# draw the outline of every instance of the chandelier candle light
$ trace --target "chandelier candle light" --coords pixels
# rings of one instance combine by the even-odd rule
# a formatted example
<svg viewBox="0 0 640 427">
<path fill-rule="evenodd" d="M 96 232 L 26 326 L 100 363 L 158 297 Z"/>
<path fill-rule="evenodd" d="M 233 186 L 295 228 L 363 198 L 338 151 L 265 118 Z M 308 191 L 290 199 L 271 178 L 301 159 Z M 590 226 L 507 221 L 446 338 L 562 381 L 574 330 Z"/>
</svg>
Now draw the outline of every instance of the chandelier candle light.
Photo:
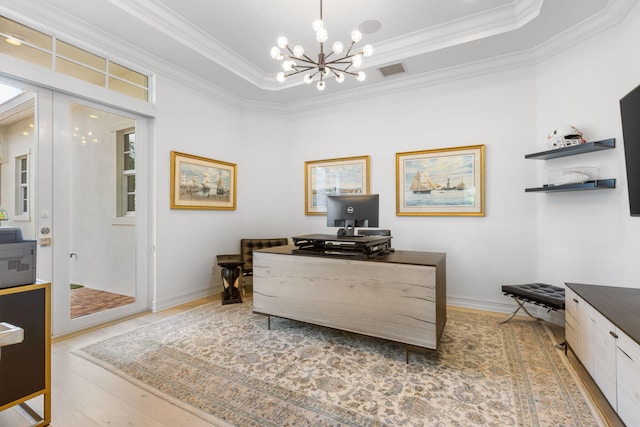
<svg viewBox="0 0 640 427">
<path fill-rule="evenodd" d="M 333 42 L 331 52 L 325 55 L 324 44 L 328 38 L 328 32 L 324 26 L 322 10 L 322 0 L 320 0 L 320 18 L 314 21 L 311 26 L 316 33 L 316 39 L 320 44 L 320 51 L 316 62 L 305 54 L 304 48 L 300 45 L 296 45 L 292 51 L 285 36 L 278 37 L 277 44 L 271 50 L 271 57 L 282 62 L 283 72 L 279 72 L 276 77 L 279 82 L 283 82 L 289 77 L 301 73 L 308 72 L 304 77 L 304 82 L 310 84 L 316 75 L 320 75 L 317 84 L 317 89 L 322 92 L 325 88 L 324 78 L 331 73 L 335 76 L 337 83 L 343 83 L 346 74 L 352 75 L 359 81 L 364 81 L 367 75 L 362 71 L 350 71 L 351 67 L 358 69 L 362 64 L 363 56 L 368 57 L 372 55 L 373 49 L 371 45 L 365 45 L 360 51 L 352 52 L 354 45 L 362 39 L 362 33 L 357 30 L 351 32 L 351 44 L 343 56 L 344 46 L 340 41 Z M 284 54 L 281 49 L 286 50 Z"/>
</svg>

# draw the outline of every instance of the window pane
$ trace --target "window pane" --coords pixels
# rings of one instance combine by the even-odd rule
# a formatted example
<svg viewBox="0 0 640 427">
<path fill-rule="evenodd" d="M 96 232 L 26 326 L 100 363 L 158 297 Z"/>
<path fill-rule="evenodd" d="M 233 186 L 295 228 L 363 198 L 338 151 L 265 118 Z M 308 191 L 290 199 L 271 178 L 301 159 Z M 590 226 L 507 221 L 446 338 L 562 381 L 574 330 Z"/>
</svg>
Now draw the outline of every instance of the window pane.
<svg viewBox="0 0 640 427">
<path fill-rule="evenodd" d="M 56 49 L 56 54 L 70 60 L 96 69 L 101 71 L 106 72 L 106 59 L 69 44 L 63 41 L 57 40 Z"/>
<path fill-rule="evenodd" d="M 4 42 L 0 42 L 0 52 L 37 65 L 51 69 L 52 67 L 52 55 L 41 51 L 26 45 L 17 46 Z"/>
<path fill-rule="evenodd" d="M 131 83 L 133 83 L 139 86 L 148 87 L 148 77 L 142 74 L 125 67 L 113 62 L 109 62 L 109 74 Z"/>
<path fill-rule="evenodd" d="M 147 89 L 141 88 L 113 77 L 109 77 L 109 89 L 147 102 L 148 98 Z"/>
<path fill-rule="evenodd" d="M 134 193 L 135 191 L 135 175 L 130 175 L 128 176 L 127 177 L 127 192 L 130 193 Z"/>
<path fill-rule="evenodd" d="M 56 71 L 57 71 L 99 86 L 105 87 L 106 81 L 106 76 L 101 73 L 80 65 L 74 63 L 59 57 L 56 57 Z"/>
<path fill-rule="evenodd" d="M 52 47 L 52 37 L 28 27 L 18 23 L 3 16 L 0 16 L 0 31 L 5 37 L 14 39 L 21 42 L 34 46 L 47 51 L 51 53 Z"/>
<path fill-rule="evenodd" d="M 127 196 L 127 211 L 130 212 L 135 212 L 135 195 L 133 194 L 131 194 Z"/>
<path fill-rule="evenodd" d="M 124 170 L 127 171 L 135 170 L 135 156 L 133 152 L 129 152 L 124 154 Z"/>
</svg>

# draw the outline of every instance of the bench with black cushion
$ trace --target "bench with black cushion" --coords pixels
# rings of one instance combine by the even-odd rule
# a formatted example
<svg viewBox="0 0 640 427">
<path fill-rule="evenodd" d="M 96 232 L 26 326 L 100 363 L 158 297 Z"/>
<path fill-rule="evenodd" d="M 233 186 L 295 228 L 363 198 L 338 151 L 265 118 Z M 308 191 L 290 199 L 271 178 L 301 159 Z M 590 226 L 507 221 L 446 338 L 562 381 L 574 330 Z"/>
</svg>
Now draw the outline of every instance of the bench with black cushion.
<svg viewBox="0 0 640 427">
<path fill-rule="evenodd" d="M 549 311 L 565 310 L 565 292 L 564 288 L 542 283 L 530 283 L 532 284 L 506 285 L 502 285 L 502 291 L 505 295 L 510 296 L 515 300 L 518 305 L 517 309 L 506 319 L 499 323 L 504 323 L 512 319 L 520 309 L 523 309 L 529 316 L 538 320 L 543 320 L 531 314 L 524 305 L 524 303 L 530 303 L 547 308 Z"/>
</svg>

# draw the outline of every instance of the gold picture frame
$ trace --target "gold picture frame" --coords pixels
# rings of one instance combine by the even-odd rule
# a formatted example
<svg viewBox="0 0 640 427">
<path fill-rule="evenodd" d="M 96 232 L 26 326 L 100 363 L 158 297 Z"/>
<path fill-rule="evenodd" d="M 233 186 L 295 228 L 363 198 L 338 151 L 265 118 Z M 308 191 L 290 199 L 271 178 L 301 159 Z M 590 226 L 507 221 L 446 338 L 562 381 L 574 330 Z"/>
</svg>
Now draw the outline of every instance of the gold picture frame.
<svg viewBox="0 0 640 427">
<path fill-rule="evenodd" d="M 364 194 L 369 194 L 370 183 L 369 156 L 352 157 L 310 161 L 305 162 L 305 215 L 326 215 L 326 196 L 331 195 Z"/>
<path fill-rule="evenodd" d="M 170 205 L 172 209 L 195 209 L 236 210 L 236 197 L 237 165 L 235 164 L 193 155 L 171 151 L 171 178 Z"/>
<path fill-rule="evenodd" d="M 396 216 L 485 216 L 485 145 L 467 146 L 398 153 L 396 155 Z"/>
</svg>

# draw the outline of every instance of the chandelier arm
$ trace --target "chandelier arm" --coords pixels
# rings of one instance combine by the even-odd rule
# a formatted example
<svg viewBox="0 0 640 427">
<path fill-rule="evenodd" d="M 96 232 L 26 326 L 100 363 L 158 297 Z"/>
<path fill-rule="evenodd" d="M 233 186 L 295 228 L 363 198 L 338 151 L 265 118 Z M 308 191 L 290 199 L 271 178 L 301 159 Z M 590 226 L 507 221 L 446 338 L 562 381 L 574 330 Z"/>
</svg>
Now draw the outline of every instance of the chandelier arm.
<svg viewBox="0 0 640 427">
<path fill-rule="evenodd" d="M 351 51 L 356 42 L 352 41 L 352 42 L 350 46 L 345 55 L 345 57 L 349 57 Z"/>
<path fill-rule="evenodd" d="M 291 73 L 285 75 L 286 78 L 308 71 L 308 69 L 304 69 L 302 70 L 296 70 L 295 72 L 291 72 Z"/>
<path fill-rule="evenodd" d="M 352 72 L 347 70 L 347 69 L 342 70 L 338 68 L 331 67 L 327 67 L 337 76 L 337 71 L 351 75 L 355 77 L 357 77 L 357 73 Z"/>
<path fill-rule="evenodd" d="M 298 59 L 305 62 L 312 63 L 316 64 L 316 62 L 310 58 L 305 54 L 303 54 L 303 57 L 306 59 L 298 58 Z"/>
<path fill-rule="evenodd" d="M 305 63 L 312 64 L 315 66 L 319 65 L 318 64 L 318 62 L 312 60 L 307 58 L 308 59 L 299 58 L 295 57 L 291 57 L 290 59 L 299 61 Z"/>
<path fill-rule="evenodd" d="M 327 65 L 342 64 L 350 64 L 353 62 L 351 61 L 342 61 L 345 59 L 349 59 L 347 58 L 341 58 L 330 62 L 326 63 Z"/>
</svg>

